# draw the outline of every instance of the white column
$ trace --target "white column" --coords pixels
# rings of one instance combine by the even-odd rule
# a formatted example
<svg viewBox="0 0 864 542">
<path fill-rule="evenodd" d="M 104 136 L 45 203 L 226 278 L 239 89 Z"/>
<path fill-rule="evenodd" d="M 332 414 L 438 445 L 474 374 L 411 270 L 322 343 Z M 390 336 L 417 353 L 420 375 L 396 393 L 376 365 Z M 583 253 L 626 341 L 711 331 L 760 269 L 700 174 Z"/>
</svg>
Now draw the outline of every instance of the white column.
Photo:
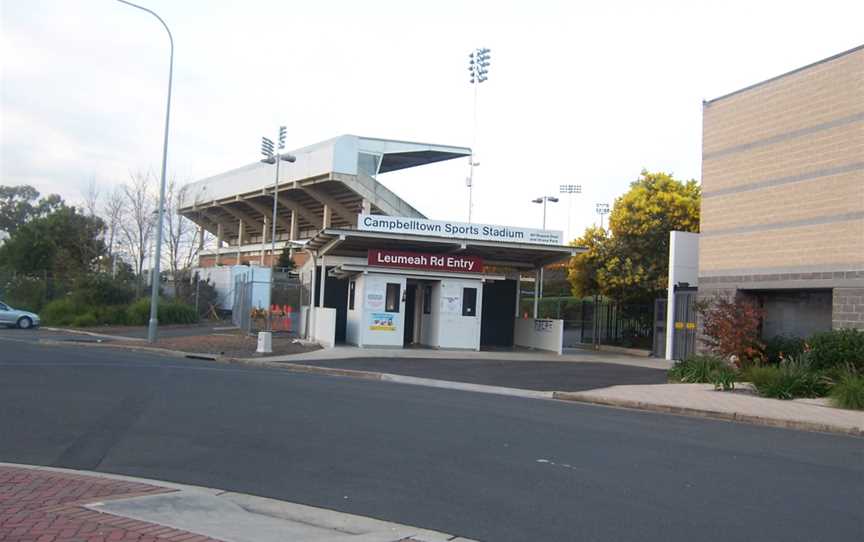
<svg viewBox="0 0 864 542">
<path fill-rule="evenodd" d="M 224 233 L 224 229 L 222 223 L 218 223 L 217 226 L 216 252 L 215 261 L 215 265 L 220 265 L 220 258 L 223 239 Z"/>
<path fill-rule="evenodd" d="M 241 262 L 241 248 L 244 243 L 245 231 L 245 226 L 242 220 L 238 220 L 238 224 L 237 251 L 237 258 L 236 263 L 238 266 Z"/>
<path fill-rule="evenodd" d="M 294 241 L 297 239 L 298 229 L 298 216 L 297 212 L 292 210 L 291 213 L 290 225 L 289 238 L 290 241 Z M 290 248 L 290 253 L 293 259 L 294 252 L 294 248 Z"/>
<path fill-rule="evenodd" d="M 521 273 L 517 272 L 516 283 L 515 309 L 515 317 L 518 319 L 520 316 L 520 305 L 521 283 Z"/>
<path fill-rule="evenodd" d="M 328 228 L 331 226 L 332 212 L 329 206 L 325 205 L 324 204 L 322 212 L 323 213 L 322 220 L 322 229 Z"/>
<path fill-rule="evenodd" d="M 363 198 L 361 204 L 361 209 L 363 214 L 371 214 L 371 202 L 367 199 Z"/>
<path fill-rule="evenodd" d="M 325 293 L 326 283 L 326 268 L 324 259 L 323 255 L 319 258 L 321 271 L 320 280 L 319 305 L 322 309 L 324 306 Z"/>
</svg>

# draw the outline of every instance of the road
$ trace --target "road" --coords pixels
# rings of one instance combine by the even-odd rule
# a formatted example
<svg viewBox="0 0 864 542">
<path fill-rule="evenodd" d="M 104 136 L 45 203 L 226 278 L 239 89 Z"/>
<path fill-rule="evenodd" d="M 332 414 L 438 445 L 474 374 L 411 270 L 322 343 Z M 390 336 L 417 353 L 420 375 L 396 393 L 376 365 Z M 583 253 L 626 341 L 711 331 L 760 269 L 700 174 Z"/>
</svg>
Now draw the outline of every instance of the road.
<svg viewBox="0 0 864 542">
<path fill-rule="evenodd" d="M 90 346 L 50 346 L 0 339 L 0 460 L 112 472 L 234 490 L 430 528 L 486 541 L 567 540 L 848 540 L 860 538 L 864 528 L 864 443 L 859 439 L 552 401 L 526 399 L 176 359 Z"/>
</svg>

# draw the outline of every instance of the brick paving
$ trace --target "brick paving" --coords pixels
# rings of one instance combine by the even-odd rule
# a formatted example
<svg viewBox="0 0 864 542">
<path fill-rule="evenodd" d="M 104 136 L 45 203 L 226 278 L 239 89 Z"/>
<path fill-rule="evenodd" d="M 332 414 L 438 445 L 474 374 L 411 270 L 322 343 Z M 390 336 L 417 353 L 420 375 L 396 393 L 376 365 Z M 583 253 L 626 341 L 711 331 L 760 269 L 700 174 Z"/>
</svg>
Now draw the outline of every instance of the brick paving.
<svg viewBox="0 0 864 542">
<path fill-rule="evenodd" d="M 116 542 L 127 541 L 150 542 L 218 542 L 214 539 L 181 530 L 86 509 L 83 505 L 100 501 L 169 492 L 174 490 L 145 484 L 70 473 L 12 467 L 0 467 L 0 542 Z"/>
</svg>

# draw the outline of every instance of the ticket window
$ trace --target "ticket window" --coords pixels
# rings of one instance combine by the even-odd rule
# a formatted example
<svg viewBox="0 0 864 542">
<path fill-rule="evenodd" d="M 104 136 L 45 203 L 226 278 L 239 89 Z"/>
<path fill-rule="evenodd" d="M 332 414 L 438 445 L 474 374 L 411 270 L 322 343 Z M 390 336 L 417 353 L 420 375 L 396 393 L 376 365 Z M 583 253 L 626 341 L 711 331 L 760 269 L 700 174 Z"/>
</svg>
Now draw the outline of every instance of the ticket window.
<svg viewBox="0 0 864 542">
<path fill-rule="evenodd" d="M 386 287 L 385 306 L 385 312 L 392 313 L 400 313 L 401 295 L 401 284 L 397 283 L 387 283 Z"/>
<path fill-rule="evenodd" d="M 472 317 L 476 316 L 477 308 L 477 288 L 463 288 L 462 316 Z"/>
</svg>

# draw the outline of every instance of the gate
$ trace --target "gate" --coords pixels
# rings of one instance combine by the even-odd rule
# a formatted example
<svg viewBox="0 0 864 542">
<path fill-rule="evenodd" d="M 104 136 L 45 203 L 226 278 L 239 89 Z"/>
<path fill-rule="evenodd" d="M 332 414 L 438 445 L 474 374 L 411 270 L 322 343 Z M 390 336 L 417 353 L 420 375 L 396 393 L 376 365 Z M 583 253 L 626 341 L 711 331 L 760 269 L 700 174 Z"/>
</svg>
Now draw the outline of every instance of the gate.
<svg viewBox="0 0 864 542">
<path fill-rule="evenodd" d="M 665 358 L 666 352 L 666 329 L 667 309 L 668 301 L 664 298 L 659 298 L 655 300 L 654 317 L 654 326 L 653 339 L 652 356 L 660 358 Z"/>
<path fill-rule="evenodd" d="M 232 309 L 232 321 L 235 326 L 247 332 L 251 331 L 251 320 L 252 294 L 253 282 L 245 275 L 235 276 Z"/>
<path fill-rule="evenodd" d="M 674 310 L 674 322 L 672 359 L 683 360 L 695 353 L 697 326 L 696 306 L 697 289 L 693 287 L 682 288 L 676 287 L 674 294 L 675 303 Z"/>
</svg>

